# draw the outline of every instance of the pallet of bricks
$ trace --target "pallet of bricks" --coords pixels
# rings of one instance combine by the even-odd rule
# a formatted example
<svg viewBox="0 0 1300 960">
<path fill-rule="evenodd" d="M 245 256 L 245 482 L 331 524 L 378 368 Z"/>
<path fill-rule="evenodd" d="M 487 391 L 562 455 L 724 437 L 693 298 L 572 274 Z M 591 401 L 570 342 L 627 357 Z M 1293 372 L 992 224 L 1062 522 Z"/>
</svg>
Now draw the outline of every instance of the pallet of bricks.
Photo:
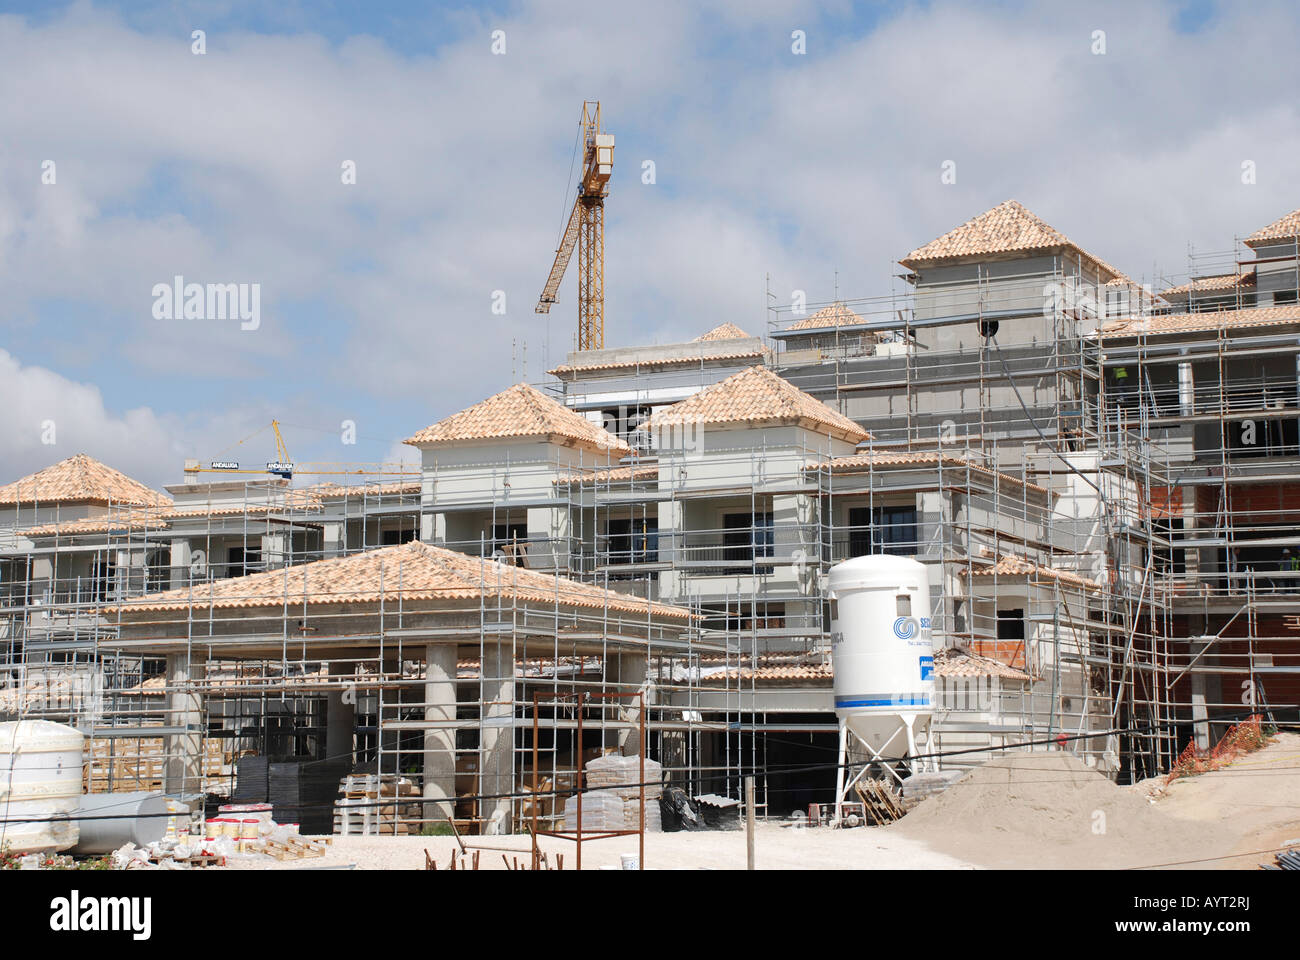
<svg viewBox="0 0 1300 960">
<path fill-rule="evenodd" d="M 662 792 L 662 766 L 650 758 L 644 761 L 644 781 L 642 781 L 642 762 L 640 757 L 611 754 L 587 762 L 585 781 L 588 789 L 583 795 L 583 831 L 622 830 L 639 830 L 641 816 L 640 783 L 645 782 L 645 831 L 659 833 L 662 829 L 660 799 Z M 577 831 L 577 797 L 570 797 L 564 804 L 565 831 Z"/>
<path fill-rule="evenodd" d="M 340 798 L 335 802 L 334 817 L 334 833 L 340 835 L 403 835 L 420 833 L 419 824 L 401 821 L 417 821 L 423 816 L 420 788 L 409 779 L 391 774 L 346 775 L 340 782 Z"/>
<path fill-rule="evenodd" d="M 86 793 L 138 791 L 157 791 L 163 789 L 163 774 L 165 763 L 165 740 L 159 737 L 93 737 L 86 740 L 84 786 Z M 204 738 L 202 768 L 206 788 L 210 789 L 221 782 L 225 757 L 219 740 Z"/>
</svg>

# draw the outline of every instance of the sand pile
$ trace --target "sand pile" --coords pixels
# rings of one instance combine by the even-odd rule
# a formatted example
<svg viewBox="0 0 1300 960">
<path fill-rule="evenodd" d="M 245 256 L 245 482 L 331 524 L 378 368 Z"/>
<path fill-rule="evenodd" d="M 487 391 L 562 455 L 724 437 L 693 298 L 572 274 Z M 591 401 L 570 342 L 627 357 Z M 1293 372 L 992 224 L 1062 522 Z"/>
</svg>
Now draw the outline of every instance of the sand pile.
<svg viewBox="0 0 1300 960">
<path fill-rule="evenodd" d="M 934 849 L 984 865 L 1013 867 L 1064 866 L 1085 868 L 1147 865 L 1177 861 L 1194 835 L 1197 847 L 1231 848 L 1231 837 L 1168 815 L 1135 792 L 1118 787 L 1071 755 L 1056 752 L 1012 755 L 997 758 L 977 767 L 942 794 L 927 799 L 891 828 L 927 843 Z"/>
</svg>

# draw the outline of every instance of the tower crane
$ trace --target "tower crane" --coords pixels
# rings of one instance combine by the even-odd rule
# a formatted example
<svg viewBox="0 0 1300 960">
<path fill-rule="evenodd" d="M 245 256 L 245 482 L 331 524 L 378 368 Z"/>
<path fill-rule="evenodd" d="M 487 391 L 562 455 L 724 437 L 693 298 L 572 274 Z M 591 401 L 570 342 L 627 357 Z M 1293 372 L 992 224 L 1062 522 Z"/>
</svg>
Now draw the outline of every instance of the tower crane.
<svg viewBox="0 0 1300 960">
<path fill-rule="evenodd" d="M 604 204 L 613 163 L 614 135 L 601 132 L 601 109 L 599 101 L 584 101 L 581 122 L 583 165 L 578 192 L 548 278 L 535 309 L 536 313 L 549 313 L 550 306 L 557 301 L 558 289 L 576 245 L 578 251 L 578 330 L 577 347 L 579 351 L 604 348 Z"/>
<path fill-rule="evenodd" d="M 336 475 L 341 476 L 418 477 L 422 474 L 418 465 L 394 462 L 316 462 L 295 464 L 289 455 L 287 447 L 280 431 L 279 420 L 272 420 L 270 424 L 262 427 L 235 445 L 237 448 L 269 428 L 274 436 L 277 460 L 265 463 L 265 469 L 242 465 L 237 461 L 227 459 L 213 460 L 205 467 L 199 459 L 186 460 L 183 471 L 187 474 L 211 473 L 274 476 L 289 480 L 297 476 L 310 475 L 319 476 Z"/>
</svg>

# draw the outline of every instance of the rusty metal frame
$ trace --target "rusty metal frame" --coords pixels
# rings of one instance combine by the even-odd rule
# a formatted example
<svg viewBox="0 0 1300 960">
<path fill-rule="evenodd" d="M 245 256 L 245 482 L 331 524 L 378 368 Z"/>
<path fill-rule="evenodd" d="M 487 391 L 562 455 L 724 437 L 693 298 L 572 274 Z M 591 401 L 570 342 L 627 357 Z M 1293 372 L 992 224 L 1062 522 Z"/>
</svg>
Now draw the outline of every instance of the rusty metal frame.
<svg viewBox="0 0 1300 960">
<path fill-rule="evenodd" d="M 577 827 L 575 831 L 538 829 L 538 809 L 539 719 L 540 693 L 533 691 L 532 786 L 532 824 L 531 828 L 533 868 L 537 869 L 540 859 L 537 836 L 547 836 L 576 841 L 576 869 L 582 869 L 582 846 L 585 837 L 588 841 L 635 835 L 639 837 L 638 870 L 645 870 L 645 759 L 648 746 L 645 692 L 627 693 L 584 692 L 547 694 L 548 700 L 557 706 L 564 701 L 574 701 L 576 705 L 576 739 L 575 752 L 577 763 Z M 638 830 L 599 831 L 587 832 L 582 829 L 582 797 L 584 790 L 582 755 L 583 707 L 590 700 L 618 700 L 623 699 L 635 700 L 639 703 L 638 740 L 639 774 L 638 781 L 640 817 Z"/>
</svg>

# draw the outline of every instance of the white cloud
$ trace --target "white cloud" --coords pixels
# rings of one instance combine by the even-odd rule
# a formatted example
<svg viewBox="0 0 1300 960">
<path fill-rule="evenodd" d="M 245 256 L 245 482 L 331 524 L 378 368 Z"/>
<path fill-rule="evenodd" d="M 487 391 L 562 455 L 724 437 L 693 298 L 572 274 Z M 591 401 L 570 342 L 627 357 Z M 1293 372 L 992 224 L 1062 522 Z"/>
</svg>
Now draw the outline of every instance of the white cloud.
<svg viewBox="0 0 1300 960">
<path fill-rule="evenodd" d="M 553 366 L 573 336 L 575 264 L 548 321 L 531 310 L 550 264 L 580 100 L 599 95 L 619 144 L 607 225 L 608 343 L 686 339 L 725 319 L 757 332 L 764 322 L 763 275 L 782 299 L 800 287 L 815 301 L 829 298 L 836 269 L 842 296 L 887 294 L 896 257 L 1013 195 L 1091 251 L 1137 276 L 1184 270 L 1187 243 L 1213 249 L 1299 205 L 1300 130 L 1292 91 L 1300 86 L 1294 7 L 1266 2 L 1190 36 L 1173 29 L 1172 5 L 921 4 L 889 9 L 873 32 L 854 27 L 852 4 L 727 3 L 706 14 L 689 4 L 599 5 L 571 2 L 518 4 L 502 15 L 459 12 L 454 37 L 426 56 L 401 55 L 372 37 L 332 44 L 316 36 L 209 31 L 207 56 L 191 55 L 188 34 L 169 20 L 147 33 L 84 4 L 38 25 L 0 17 L 0 62 L 9 95 L 0 100 L 0 285 L 27 342 L 50 300 L 83 304 L 86 320 L 50 328 L 42 363 L 103 349 L 103 365 L 92 374 L 115 406 L 174 411 L 149 385 L 161 379 L 188 417 L 215 422 L 232 410 L 294 410 L 328 423 L 335 407 L 370 421 L 384 418 L 377 457 L 393 439 L 502 388 L 510 378 L 511 341 L 529 342 L 529 374 L 540 374 L 548 324 Z M 265 323 L 255 336 L 221 325 L 152 321 L 150 287 L 179 273 L 192 280 L 261 282 Z M 58 186 L 39 184 L 40 161 L 58 161 Z M 808 56 L 790 54 L 789 32 L 808 30 Z M 506 29 L 509 54 L 491 56 L 489 31 Z M 1239 184 L 1241 160 L 1258 162 L 1258 186 Z M 659 184 L 639 183 L 640 160 L 656 159 Z M 1091 31 L 1107 29 L 1108 55 L 1090 55 Z M 958 185 L 940 185 L 940 163 L 957 161 Z M 340 184 L 341 161 L 357 162 L 357 186 Z M 496 289 L 509 296 L 505 318 L 489 310 Z"/>
</svg>

